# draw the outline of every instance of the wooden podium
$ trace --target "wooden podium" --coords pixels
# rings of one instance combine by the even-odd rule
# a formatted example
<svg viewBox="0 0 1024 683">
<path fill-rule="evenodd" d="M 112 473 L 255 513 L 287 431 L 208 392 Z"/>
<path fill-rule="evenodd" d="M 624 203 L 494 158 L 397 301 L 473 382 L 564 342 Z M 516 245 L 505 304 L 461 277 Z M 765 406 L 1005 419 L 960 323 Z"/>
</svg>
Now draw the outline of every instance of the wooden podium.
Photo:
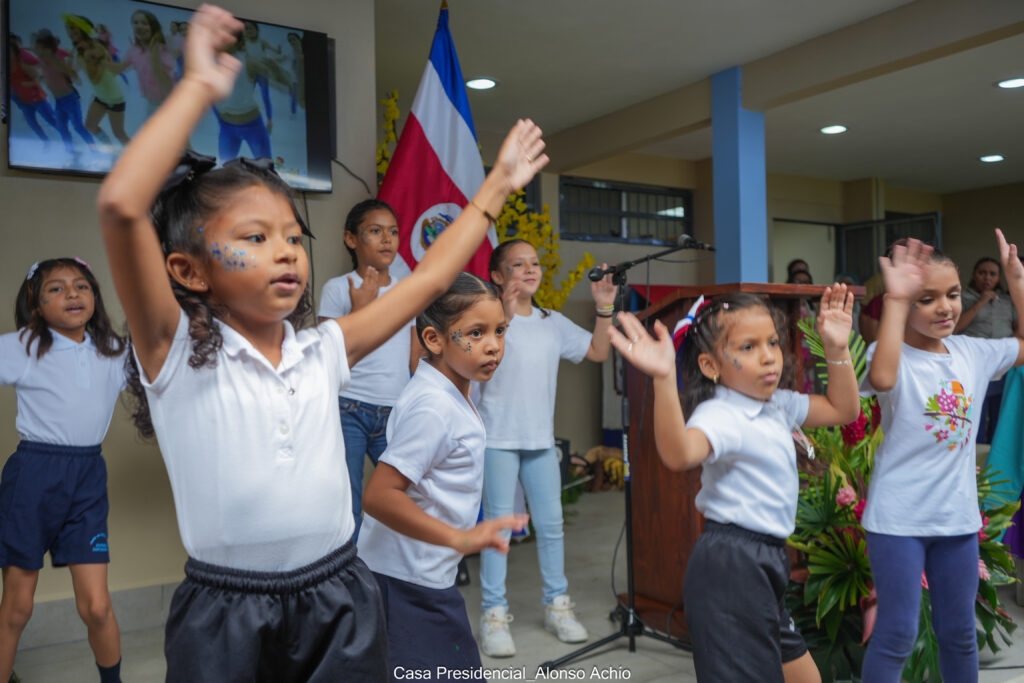
<svg viewBox="0 0 1024 683">
<path fill-rule="evenodd" d="M 632 523 L 635 597 L 637 613 L 648 627 L 687 640 L 683 600 L 683 580 L 689 556 L 703 526 L 703 518 L 694 507 L 694 499 L 700 487 L 700 468 L 684 472 L 672 472 L 661 463 L 656 450 L 653 428 L 653 387 L 644 373 L 625 363 L 626 390 L 630 408 L 629 450 L 632 493 Z M 661 320 L 671 331 L 700 295 L 709 297 L 730 292 L 747 292 L 765 296 L 783 311 L 788 323 L 788 358 L 798 366 L 792 376 L 801 377 L 802 363 L 796 324 L 798 320 L 801 299 L 819 299 L 826 286 L 773 284 L 736 283 L 701 287 L 681 287 L 637 315 L 642 320 Z M 851 287 L 856 297 L 863 297 L 864 287 Z"/>
</svg>

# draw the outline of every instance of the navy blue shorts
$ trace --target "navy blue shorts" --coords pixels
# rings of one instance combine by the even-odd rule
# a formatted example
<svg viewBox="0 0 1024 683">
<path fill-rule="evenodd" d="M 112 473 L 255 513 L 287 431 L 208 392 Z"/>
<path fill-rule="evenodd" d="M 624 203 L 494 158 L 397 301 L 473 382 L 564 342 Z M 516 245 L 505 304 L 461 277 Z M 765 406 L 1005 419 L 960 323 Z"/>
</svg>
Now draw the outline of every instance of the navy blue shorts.
<svg viewBox="0 0 1024 683">
<path fill-rule="evenodd" d="M 166 627 L 165 654 L 167 660 L 166 683 L 381 683 L 390 680 L 387 665 L 387 643 L 380 594 L 370 571 L 356 555 L 356 545 L 351 541 L 310 565 L 283 572 L 248 571 L 213 565 L 190 558 L 185 565 L 186 578 L 173 595 Z"/>
<path fill-rule="evenodd" d="M 455 586 L 445 589 L 424 587 L 374 572 L 382 596 L 387 626 L 391 673 L 394 680 L 421 678 L 425 677 L 434 680 L 468 680 L 482 668 L 478 647 L 470 626 L 463 597 Z"/>
<path fill-rule="evenodd" d="M 0 479 L 0 566 L 14 566 L 27 570 L 41 570 L 45 553 L 50 552 L 53 566 L 109 562 L 107 523 L 109 504 L 107 496 L 107 473 L 100 446 L 62 446 L 22 440 L 4 467 Z"/>
</svg>

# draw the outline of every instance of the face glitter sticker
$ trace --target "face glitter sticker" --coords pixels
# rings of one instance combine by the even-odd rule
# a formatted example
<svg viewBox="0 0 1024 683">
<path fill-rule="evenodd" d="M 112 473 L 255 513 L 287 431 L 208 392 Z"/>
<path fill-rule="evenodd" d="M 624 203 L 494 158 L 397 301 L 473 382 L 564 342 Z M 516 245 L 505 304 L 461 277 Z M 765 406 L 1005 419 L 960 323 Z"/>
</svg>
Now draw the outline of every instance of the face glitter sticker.
<svg viewBox="0 0 1024 683">
<path fill-rule="evenodd" d="M 453 343 L 466 352 L 471 352 L 472 348 L 471 341 L 466 340 L 465 346 L 463 346 L 464 335 L 461 328 L 451 332 L 450 337 Z"/>
<path fill-rule="evenodd" d="M 210 246 L 210 251 L 212 258 L 219 262 L 225 270 L 229 272 L 236 271 L 246 271 L 244 270 L 255 268 L 255 259 L 251 256 L 247 256 L 247 251 L 237 249 L 228 245 L 222 245 L 217 241 Z"/>
</svg>

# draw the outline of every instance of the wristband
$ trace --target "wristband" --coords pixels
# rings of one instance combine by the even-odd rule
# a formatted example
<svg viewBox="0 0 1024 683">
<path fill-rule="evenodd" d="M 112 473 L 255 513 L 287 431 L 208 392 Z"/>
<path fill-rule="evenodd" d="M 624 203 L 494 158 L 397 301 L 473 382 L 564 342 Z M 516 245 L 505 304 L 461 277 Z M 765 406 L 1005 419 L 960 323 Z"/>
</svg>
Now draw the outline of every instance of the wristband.
<svg viewBox="0 0 1024 683">
<path fill-rule="evenodd" d="M 596 317 L 601 318 L 611 318 L 613 317 L 614 313 L 610 311 L 608 312 L 602 312 L 598 311 L 595 315 Z"/>
<path fill-rule="evenodd" d="M 829 359 L 825 359 L 827 364 L 839 366 L 844 365 L 852 365 L 851 359 L 847 359 L 838 361 L 831 360 Z"/>
<path fill-rule="evenodd" d="M 481 212 L 488 220 L 492 224 L 496 224 L 496 220 L 494 216 L 490 214 L 487 210 L 478 204 L 474 199 L 470 199 L 469 205 L 471 205 Z"/>
</svg>

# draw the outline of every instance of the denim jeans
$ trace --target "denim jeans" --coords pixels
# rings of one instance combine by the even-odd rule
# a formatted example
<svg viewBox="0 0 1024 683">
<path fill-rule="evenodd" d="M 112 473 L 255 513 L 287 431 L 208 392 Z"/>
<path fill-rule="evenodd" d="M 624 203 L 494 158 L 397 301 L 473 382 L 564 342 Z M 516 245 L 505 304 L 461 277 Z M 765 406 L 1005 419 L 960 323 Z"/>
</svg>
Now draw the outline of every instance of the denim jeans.
<svg viewBox="0 0 1024 683">
<path fill-rule="evenodd" d="M 361 501 L 365 455 L 368 455 L 375 466 L 387 446 L 386 435 L 386 424 L 391 411 L 391 406 L 379 406 L 339 396 L 342 430 L 345 444 L 347 465 L 351 484 L 353 512 L 356 526 L 351 540 L 356 541 L 361 524 Z"/>
<path fill-rule="evenodd" d="M 911 654 L 918 630 L 922 571 L 926 572 L 931 600 L 932 624 L 939 646 L 939 665 L 943 680 L 967 683 L 978 680 L 978 656 L 975 623 L 975 597 L 979 586 L 978 534 L 946 537 L 905 537 L 867 532 L 868 555 L 878 597 L 878 609 L 874 631 L 870 640 L 863 664 L 863 680 L 881 683 L 898 683 L 906 658 Z"/>
<path fill-rule="evenodd" d="M 547 449 L 533 450 L 510 450 L 487 448 L 485 452 L 484 491 L 483 496 L 484 518 L 489 519 L 512 513 L 517 478 L 522 482 L 534 529 L 536 533 L 538 558 L 543 586 L 543 602 L 548 605 L 558 596 L 567 593 L 568 584 L 564 571 L 564 541 L 561 499 L 561 477 L 556 448 L 552 447 Z M 507 556 L 491 548 L 481 552 L 481 584 L 483 609 L 499 606 L 507 607 L 506 590 Z"/>
</svg>

